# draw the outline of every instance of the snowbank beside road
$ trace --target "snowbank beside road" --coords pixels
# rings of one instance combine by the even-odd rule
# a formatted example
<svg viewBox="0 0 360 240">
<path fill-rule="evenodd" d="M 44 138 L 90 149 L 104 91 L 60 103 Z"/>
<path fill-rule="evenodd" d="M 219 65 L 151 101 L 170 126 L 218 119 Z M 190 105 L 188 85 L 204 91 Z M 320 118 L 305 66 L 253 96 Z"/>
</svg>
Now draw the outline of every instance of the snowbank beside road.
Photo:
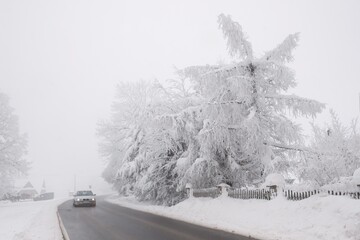
<svg viewBox="0 0 360 240">
<path fill-rule="evenodd" d="M 10 203 L 12 202 L 2 202 L 0 205 L 0 239 L 4 240 L 62 240 L 62 235 L 60 230 L 56 213 L 57 207 L 63 200 L 49 200 L 47 201 L 33 201 Z"/>
<path fill-rule="evenodd" d="M 113 196 L 107 201 L 117 204 L 136 209 L 186 221 L 201 225 L 233 232 L 246 236 L 250 235 L 257 238 L 285 240 L 316 240 L 321 239 L 326 240 L 337 239 L 348 240 L 360 240 L 360 201 L 351 199 L 344 196 L 327 196 L 315 195 L 307 199 L 299 201 L 288 201 L 279 196 L 277 199 L 269 201 L 263 200 L 244 200 L 228 198 L 227 197 L 214 199 L 208 198 L 194 198 L 188 199 L 172 207 L 153 206 L 138 202 L 133 198 L 122 198 Z"/>
</svg>

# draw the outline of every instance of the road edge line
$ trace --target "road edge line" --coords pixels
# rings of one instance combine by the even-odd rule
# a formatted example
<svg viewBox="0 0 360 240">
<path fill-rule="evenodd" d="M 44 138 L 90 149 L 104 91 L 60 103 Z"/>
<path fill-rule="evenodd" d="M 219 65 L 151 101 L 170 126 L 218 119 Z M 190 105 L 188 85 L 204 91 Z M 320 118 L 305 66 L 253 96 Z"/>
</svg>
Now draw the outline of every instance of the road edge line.
<svg viewBox="0 0 360 240">
<path fill-rule="evenodd" d="M 59 213 L 57 210 L 56 214 L 57 213 L 58 220 L 61 232 L 64 239 L 65 240 L 70 240 L 69 236 L 65 228 Z"/>
</svg>

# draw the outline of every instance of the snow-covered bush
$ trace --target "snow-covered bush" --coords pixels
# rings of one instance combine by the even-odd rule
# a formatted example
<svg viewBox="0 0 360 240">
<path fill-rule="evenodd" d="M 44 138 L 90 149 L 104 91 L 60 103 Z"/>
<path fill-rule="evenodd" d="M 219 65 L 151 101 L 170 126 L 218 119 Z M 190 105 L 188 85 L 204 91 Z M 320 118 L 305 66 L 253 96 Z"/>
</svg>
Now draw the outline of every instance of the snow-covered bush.
<svg viewBox="0 0 360 240">
<path fill-rule="evenodd" d="M 356 169 L 353 175 L 348 177 L 340 177 L 339 179 L 335 179 L 331 182 L 322 186 L 321 189 L 326 190 L 334 191 L 347 192 L 357 192 L 359 191 L 359 187 L 358 186 L 360 183 L 360 168 L 358 169 Z"/>
<path fill-rule="evenodd" d="M 284 177 L 281 174 L 273 173 L 271 174 L 270 174 L 266 177 L 265 181 L 262 186 L 263 187 L 271 186 L 275 185 L 280 188 L 284 188 L 285 186 L 285 181 Z"/>
</svg>

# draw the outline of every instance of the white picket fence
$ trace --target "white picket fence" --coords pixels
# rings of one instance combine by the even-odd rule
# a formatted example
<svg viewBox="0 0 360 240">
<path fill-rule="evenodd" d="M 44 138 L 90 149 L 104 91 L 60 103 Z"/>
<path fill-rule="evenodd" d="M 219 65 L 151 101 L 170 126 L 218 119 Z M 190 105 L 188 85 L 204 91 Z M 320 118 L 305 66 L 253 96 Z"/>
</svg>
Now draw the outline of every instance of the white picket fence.
<svg viewBox="0 0 360 240">
<path fill-rule="evenodd" d="M 302 200 L 308 198 L 313 195 L 323 193 L 321 194 L 325 194 L 337 196 L 349 196 L 352 198 L 356 199 L 360 199 L 360 191 L 354 192 L 343 191 L 325 190 L 320 190 L 304 191 L 298 192 L 300 191 L 287 190 L 283 190 L 283 193 L 285 197 L 289 200 Z"/>
<path fill-rule="evenodd" d="M 230 188 L 226 191 L 228 191 L 228 196 L 233 198 L 244 199 L 265 199 L 269 200 L 274 197 L 277 196 L 276 190 L 272 189 L 266 190 L 268 189 L 244 189 L 234 188 Z M 215 198 L 221 195 L 221 188 L 213 187 L 214 188 L 193 189 L 192 192 L 192 196 L 195 197 L 208 197 Z"/>
<path fill-rule="evenodd" d="M 268 190 L 264 189 L 238 189 L 234 188 L 236 189 L 229 189 L 228 192 L 228 196 L 233 198 L 244 199 L 262 199 L 269 200 L 277 195 L 275 190 L 271 189 Z"/>
<path fill-rule="evenodd" d="M 278 192 L 275 186 L 265 189 L 258 189 L 236 188 L 228 188 L 227 193 L 229 197 L 240 199 L 261 199 L 270 200 L 277 196 Z M 360 190 L 351 192 L 346 191 L 324 190 L 300 191 L 296 191 L 288 189 L 284 189 L 286 190 L 282 190 L 282 194 L 286 199 L 295 201 L 298 200 L 302 200 L 308 198 L 313 195 L 322 193 L 323 194 L 338 196 L 348 196 L 355 199 L 360 199 Z M 192 189 L 187 193 L 189 194 L 191 193 L 193 197 L 207 197 L 216 198 L 222 194 L 221 188 L 217 187 L 210 188 L 196 189 Z"/>
</svg>

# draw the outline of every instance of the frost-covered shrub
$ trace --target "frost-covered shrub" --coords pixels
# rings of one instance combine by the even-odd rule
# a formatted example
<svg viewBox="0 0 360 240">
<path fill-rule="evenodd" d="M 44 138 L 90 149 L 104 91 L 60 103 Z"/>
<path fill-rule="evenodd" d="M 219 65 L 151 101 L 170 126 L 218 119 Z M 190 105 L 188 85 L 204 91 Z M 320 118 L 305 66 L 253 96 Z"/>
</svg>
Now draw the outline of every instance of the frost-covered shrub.
<svg viewBox="0 0 360 240">
<path fill-rule="evenodd" d="M 333 111 L 331 111 L 332 120 L 331 124 L 325 127 L 313 126 L 313 134 L 314 132 L 313 140 L 310 146 L 311 151 L 306 152 L 302 162 L 299 166 L 299 175 L 301 179 L 313 181 L 317 182 L 321 186 L 335 181 L 339 181 L 342 177 L 347 177 L 352 176 L 355 170 L 360 167 L 360 135 L 357 130 L 356 120 L 348 127 L 343 126 Z"/>
<path fill-rule="evenodd" d="M 358 190 L 357 184 L 359 184 L 357 181 L 357 179 L 353 177 L 341 177 L 343 178 L 333 180 L 333 181 L 328 184 L 322 186 L 321 189 L 329 191 L 352 192 L 357 192 Z"/>
</svg>

